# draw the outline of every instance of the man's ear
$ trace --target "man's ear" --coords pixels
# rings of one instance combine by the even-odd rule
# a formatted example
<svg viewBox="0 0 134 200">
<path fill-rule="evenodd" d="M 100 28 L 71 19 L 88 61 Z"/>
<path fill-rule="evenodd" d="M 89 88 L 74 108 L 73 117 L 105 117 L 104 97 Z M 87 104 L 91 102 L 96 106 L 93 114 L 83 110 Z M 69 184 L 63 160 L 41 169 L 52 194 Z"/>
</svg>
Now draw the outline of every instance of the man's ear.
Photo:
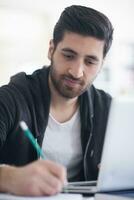
<svg viewBox="0 0 134 200">
<path fill-rule="evenodd" d="M 48 55 L 48 59 L 51 61 L 54 50 L 54 45 L 53 40 L 50 40 L 49 45 Z"/>
</svg>

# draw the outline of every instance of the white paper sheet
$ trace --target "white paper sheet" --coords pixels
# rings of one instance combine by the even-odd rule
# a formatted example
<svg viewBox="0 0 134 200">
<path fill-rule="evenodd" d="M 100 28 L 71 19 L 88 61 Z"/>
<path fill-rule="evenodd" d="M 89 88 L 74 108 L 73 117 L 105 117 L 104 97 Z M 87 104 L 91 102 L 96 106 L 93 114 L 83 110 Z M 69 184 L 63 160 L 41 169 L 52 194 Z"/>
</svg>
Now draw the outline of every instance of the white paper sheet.
<svg viewBox="0 0 134 200">
<path fill-rule="evenodd" d="M 32 197 L 20 196 L 16 196 L 8 194 L 5 194 L 1 193 L 0 196 L 0 200 L 83 200 L 83 199 L 82 195 L 78 194 L 63 194 L 61 193 L 54 196 L 50 196 L 38 197 Z"/>
</svg>

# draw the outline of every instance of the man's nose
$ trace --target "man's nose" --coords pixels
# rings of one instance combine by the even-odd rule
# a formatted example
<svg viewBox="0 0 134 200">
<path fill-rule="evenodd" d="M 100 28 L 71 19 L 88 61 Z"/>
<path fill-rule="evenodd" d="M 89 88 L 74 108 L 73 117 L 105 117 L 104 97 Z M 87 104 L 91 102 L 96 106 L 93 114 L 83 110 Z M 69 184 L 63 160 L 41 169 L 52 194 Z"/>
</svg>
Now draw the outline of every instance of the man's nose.
<svg viewBox="0 0 134 200">
<path fill-rule="evenodd" d="M 69 68 L 69 73 L 75 78 L 81 78 L 83 75 L 84 70 L 84 66 L 83 62 L 78 62 L 76 63 Z"/>
</svg>

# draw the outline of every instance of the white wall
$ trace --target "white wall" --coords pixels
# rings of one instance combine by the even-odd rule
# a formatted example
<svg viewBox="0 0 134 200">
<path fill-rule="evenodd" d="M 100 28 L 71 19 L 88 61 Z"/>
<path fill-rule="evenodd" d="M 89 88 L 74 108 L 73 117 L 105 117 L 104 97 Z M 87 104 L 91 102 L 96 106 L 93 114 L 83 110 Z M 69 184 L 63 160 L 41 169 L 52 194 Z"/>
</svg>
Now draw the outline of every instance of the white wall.
<svg viewBox="0 0 134 200">
<path fill-rule="evenodd" d="M 47 57 L 48 44 L 52 34 L 53 27 L 61 13 L 64 8 L 73 4 L 79 4 L 89 6 L 99 10 L 105 13 L 109 17 L 112 22 L 115 29 L 114 34 L 114 42 L 108 57 L 106 61 L 106 65 L 110 69 L 108 73 L 110 72 L 110 79 L 108 80 L 104 77 L 107 72 L 102 74 L 96 81 L 96 85 L 101 88 L 101 87 L 109 91 L 114 94 L 120 92 L 128 92 L 128 87 L 132 93 L 134 82 L 131 80 L 127 80 L 131 77 L 127 74 L 127 79 L 125 79 L 125 66 L 130 65 L 130 60 L 132 64 L 133 58 L 131 50 L 130 52 L 130 47 L 134 42 L 134 28 L 133 24 L 134 14 L 134 0 L 128 0 L 85 0 L 56 0 L 58 1 L 48 0 L 0 0 L 0 85 L 6 84 L 9 80 L 10 76 L 20 71 L 25 71 L 30 74 L 31 72 L 45 64 L 49 64 Z M 127 86 L 125 82 L 125 81 L 128 81 Z"/>
<path fill-rule="evenodd" d="M 48 26 L 49 28 L 49 19 L 48 17 L 44 15 L 43 17 L 39 15 L 33 13 L 29 13 L 22 10 L 19 10 L 3 8 L 1 9 L 0 10 L 0 41 L 0 83 L 1 85 L 5 83 L 9 80 L 9 77 L 13 74 L 22 70 L 23 70 L 30 73 L 31 72 L 36 68 L 44 64 L 46 60 L 46 50 L 48 45 L 49 35 Z"/>
</svg>

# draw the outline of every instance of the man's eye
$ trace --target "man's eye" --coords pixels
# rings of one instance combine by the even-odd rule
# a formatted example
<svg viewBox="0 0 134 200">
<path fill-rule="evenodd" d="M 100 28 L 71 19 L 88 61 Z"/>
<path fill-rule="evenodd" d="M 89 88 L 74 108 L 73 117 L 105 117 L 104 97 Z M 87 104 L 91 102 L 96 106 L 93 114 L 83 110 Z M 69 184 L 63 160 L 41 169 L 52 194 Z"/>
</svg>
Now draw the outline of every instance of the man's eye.
<svg viewBox="0 0 134 200">
<path fill-rule="evenodd" d="M 69 59 L 73 59 L 75 57 L 73 55 L 67 54 L 63 54 L 65 58 Z"/>
<path fill-rule="evenodd" d="M 89 61 L 86 63 L 91 64 L 95 64 L 93 62 Z"/>
<path fill-rule="evenodd" d="M 90 60 L 86 60 L 86 64 L 89 65 L 96 65 L 96 63 L 94 61 Z"/>
</svg>

